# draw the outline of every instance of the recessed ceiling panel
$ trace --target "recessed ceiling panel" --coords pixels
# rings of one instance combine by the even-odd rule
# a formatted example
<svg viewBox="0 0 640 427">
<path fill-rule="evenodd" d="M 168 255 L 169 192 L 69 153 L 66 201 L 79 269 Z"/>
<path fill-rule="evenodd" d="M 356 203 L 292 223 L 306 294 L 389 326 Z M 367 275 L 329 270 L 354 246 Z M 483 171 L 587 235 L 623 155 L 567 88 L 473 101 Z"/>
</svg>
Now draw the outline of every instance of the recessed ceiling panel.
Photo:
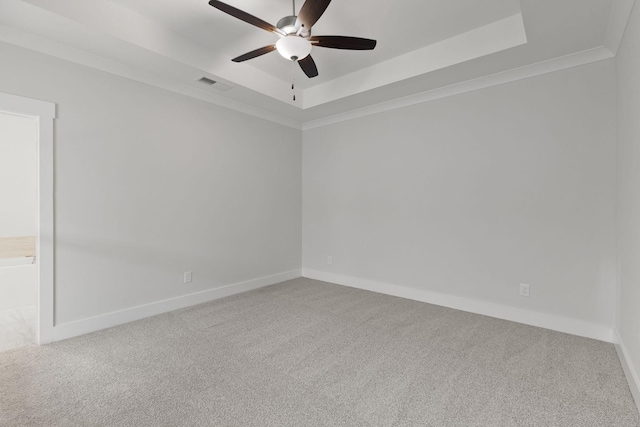
<svg viewBox="0 0 640 427">
<path fill-rule="evenodd" d="M 332 0 L 326 11 L 313 27 L 313 35 L 342 35 L 377 39 L 378 43 L 374 51 L 347 51 L 314 47 L 312 51 L 319 73 L 318 77 L 309 80 L 297 66 L 273 52 L 242 63 L 233 63 L 231 59 L 254 49 L 275 43 L 277 36 L 234 18 L 212 7 L 203 0 L 0 0 L 0 41 L 13 44 L 240 110 L 262 117 L 279 117 L 280 122 L 307 122 L 408 96 L 521 68 L 569 58 L 575 55 L 596 60 L 608 57 L 610 26 L 622 27 L 626 20 L 610 19 L 610 15 L 630 0 L 408 0 L 398 2 L 383 0 Z M 294 13 L 291 0 L 225 0 L 231 5 L 273 24 L 283 17 Z M 197 82 L 202 75 L 232 87 L 227 92 L 216 91 Z M 295 76 L 298 100 L 292 101 L 291 82 Z M 295 12 L 299 11 L 303 2 L 295 0 Z"/>
<path fill-rule="evenodd" d="M 313 35 L 346 35 L 377 39 L 378 43 L 374 51 L 345 51 L 315 48 L 312 53 L 321 74 L 315 79 L 300 79 L 299 84 L 302 88 L 311 87 L 398 56 L 520 13 L 520 4 L 518 0 L 434 0 L 394 2 L 370 0 L 333 0 L 323 15 L 313 28 Z M 230 59 L 259 47 L 275 43 L 277 36 L 261 30 L 215 9 L 205 0 L 111 0 L 122 6 L 152 19 Z M 292 2 L 285 0 L 227 0 L 225 2 L 273 24 L 283 17 L 293 13 Z M 252 67 L 289 82 L 292 67 L 288 61 L 273 53 L 236 65 L 237 68 Z M 303 4 L 302 0 L 296 0 L 297 12 Z"/>
</svg>

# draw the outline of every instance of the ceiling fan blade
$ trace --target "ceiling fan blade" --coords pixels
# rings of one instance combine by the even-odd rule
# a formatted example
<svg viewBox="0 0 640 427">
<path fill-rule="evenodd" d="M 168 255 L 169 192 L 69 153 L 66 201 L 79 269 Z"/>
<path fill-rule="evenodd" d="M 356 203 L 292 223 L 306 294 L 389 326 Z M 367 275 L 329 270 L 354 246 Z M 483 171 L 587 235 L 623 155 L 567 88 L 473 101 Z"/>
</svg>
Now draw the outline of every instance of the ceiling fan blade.
<svg viewBox="0 0 640 427">
<path fill-rule="evenodd" d="M 309 39 L 313 46 L 338 49 L 357 50 L 373 50 L 377 44 L 376 40 L 355 37 L 341 36 L 311 36 Z"/>
<path fill-rule="evenodd" d="M 210 0 L 209 3 L 212 6 L 234 17 L 244 21 L 255 26 L 265 30 L 271 32 L 284 36 L 286 35 L 283 31 L 272 25 L 260 19 L 241 10 L 217 0 Z"/>
<path fill-rule="evenodd" d="M 299 64 L 301 68 L 308 77 L 311 78 L 318 76 L 318 71 L 315 63 L 311 56 L 312 55 L 309 55 L 303 59 L 298 61 Z"/>
<path fill-rule="evenodd" d="M 252 59 L 270 52 L 276 50 L 276 45 L 270 45 L 252 51 L 232 59 L 232 61 L 237 63 Z"/>
<path fill-rule="evenodd" d="M 328 6 L 331 0 L 306 0 L 301 9 L 297 18 L 296 25 L 297 29 L 302 25 L 308 30 L 313 26 L 322 15 Z"/>
</svg>

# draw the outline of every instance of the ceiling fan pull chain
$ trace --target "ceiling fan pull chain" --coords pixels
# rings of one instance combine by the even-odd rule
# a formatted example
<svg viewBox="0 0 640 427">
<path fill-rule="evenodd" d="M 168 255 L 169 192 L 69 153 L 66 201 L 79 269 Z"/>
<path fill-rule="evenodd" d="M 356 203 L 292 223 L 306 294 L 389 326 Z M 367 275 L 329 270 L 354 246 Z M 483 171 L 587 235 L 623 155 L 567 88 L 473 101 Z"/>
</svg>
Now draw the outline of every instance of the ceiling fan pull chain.
<svg viewBox="0 0 640 427">
<path fill-rule="evenodd" d="M 295 90 L 295 67 L 296 61 L 291 61 L 292 65 L 291 70 L 292 70 L 291 74 L 292 78 L 292 83 L 291 88 L 293 92 L 293 101 L 296 101 Z"/>
</svg>

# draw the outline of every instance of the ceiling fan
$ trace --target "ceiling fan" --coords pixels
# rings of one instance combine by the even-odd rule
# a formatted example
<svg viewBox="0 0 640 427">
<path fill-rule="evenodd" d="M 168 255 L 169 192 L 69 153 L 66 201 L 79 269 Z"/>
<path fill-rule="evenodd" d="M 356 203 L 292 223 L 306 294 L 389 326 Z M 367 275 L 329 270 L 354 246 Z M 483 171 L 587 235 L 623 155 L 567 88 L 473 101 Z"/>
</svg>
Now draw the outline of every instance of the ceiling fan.
<svg viewBox="0 0 640 427">
<path fill-rule="evenodd" d="M 332 0 L 306 0 L 297 16 L 295 14 L 295 0 L 293 0 L 293 15 L 284 17 L 274 26 L 260 19 L 234 7 L 217 0 L 210 0 L 210 5 L 230 15 L 255 26 L 278 35 L 280 39 L 274 44 L 263 47 L 234 58 L 233 62 L 242 62 L 276 50 L 286 59 L 297 62 L 306 75 L 310 78 L 318 76 L 318 71 L 315 63 L 310 54 L 313 46 L 336 49 L 357 50 L 373 50 L 377 44 L 376 40 L 355 37 L 341 36 L 311 36 L 312 27 L 322 15 Z"/>
</svg>

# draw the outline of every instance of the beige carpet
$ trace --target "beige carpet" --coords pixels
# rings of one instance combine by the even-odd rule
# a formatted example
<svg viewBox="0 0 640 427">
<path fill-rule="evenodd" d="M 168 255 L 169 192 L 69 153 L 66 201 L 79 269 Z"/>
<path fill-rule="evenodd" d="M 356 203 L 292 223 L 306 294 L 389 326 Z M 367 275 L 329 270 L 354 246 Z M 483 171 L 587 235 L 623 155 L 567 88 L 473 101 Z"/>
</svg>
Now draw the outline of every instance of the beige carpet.
<svg viewBox="0 0 640 427">
<path fill-rule="evenodd" d="M 306 279 L 299 279 L 42 347 L 32 347 L 0 353 L 0 426 L 19 426 L 425 426 L 640 426 L 640 421 L 613 346 L 606 343 L 430 305 Z"/>
</svg>

